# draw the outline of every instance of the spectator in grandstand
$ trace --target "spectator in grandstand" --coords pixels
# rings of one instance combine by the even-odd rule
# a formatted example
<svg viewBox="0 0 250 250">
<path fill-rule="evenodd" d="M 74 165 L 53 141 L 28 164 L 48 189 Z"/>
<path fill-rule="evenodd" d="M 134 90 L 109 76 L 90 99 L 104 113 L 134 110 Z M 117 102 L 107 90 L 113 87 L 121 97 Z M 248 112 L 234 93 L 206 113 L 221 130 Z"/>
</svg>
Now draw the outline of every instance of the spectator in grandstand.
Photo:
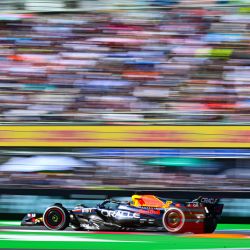
<svg viewBox="0 0 250 250">
<path fill-rule="evenodd" d="M 137 9 L 119 12 L 106 11 L 105 13 L 80 13 L 72 15 L 64 13 L 51 15 L 17 15 L 14 19 L 2 18 L 0 34 L 0 83 L 1 121 L 72 121 L 126 124 L 132 122 L 146 123 L 195 122 L 206 122 L 210 121 L 225 122 L 249 122 L 249 75 L 247 66 L 249 62 L 249 45 L 247 32 L 250 19 L 241 13 L 235 19 L 235 9 L 227 7 L 210 10 L 200 6 L 185 8 L 185 1 L 151 1 L 152 6 L 172 6 L 172 8 L 144 10 Z M 214 5 L 215 1 L 206 1 L 206 5 Z"/>
</svg>

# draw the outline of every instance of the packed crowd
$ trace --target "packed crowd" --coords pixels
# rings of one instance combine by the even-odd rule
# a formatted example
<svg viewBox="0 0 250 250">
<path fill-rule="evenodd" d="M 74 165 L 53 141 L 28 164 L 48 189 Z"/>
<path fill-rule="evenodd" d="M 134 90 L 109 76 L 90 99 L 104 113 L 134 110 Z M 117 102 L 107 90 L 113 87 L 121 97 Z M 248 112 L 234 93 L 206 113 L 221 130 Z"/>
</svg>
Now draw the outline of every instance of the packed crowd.
<svg viewBox="0 0 250 250">
<path fill-rule="evenodd" d="M 82 158 L 73 158 L 57 156 L 17 157 L 5 157 L 1 156 L 0 175 L 0 187 L 9 188 L 53 188 L 58 189 L 62 188 L 71 189 L 158 189 L 194 190 L 250 190 L 250 184 L 249 180 L 250 176 L 249 163 L 249 159 L 240 159 L 236 160 L 230 159 L 211 160 L 203 159 L 203 165 L 195 166 L 188 158 L 182 158 L 178 163 L 176 158 L 173 166 L 173 159 L 169 158 L 166 160 L 165 164 L 158 162 L 158 164 L 150 162 L 146 157 L 145 159 L 134 157 L 117 157 L 93 158 L 84 157 Z M 183 160 L 187 162 L 184 167 Z"/>
<path fill-rule="evenodd" d="M 250 123 L 250 75 L 249 71 L 250 57 L 249 29 L 250 25 L 250 17 L 243 8 L 217 8 L 206 9 L 205 7 L 173 8 L 158 8 L 150 10 L 138 10 L 50 14 L 38 14 L 2 15 L 0 21 L 0 121 L 17 122 L 28 121 L 51 122 L 88 122 L 102 124 L 156 124 L 204 122 L 237 123 Z"/>
</svg>

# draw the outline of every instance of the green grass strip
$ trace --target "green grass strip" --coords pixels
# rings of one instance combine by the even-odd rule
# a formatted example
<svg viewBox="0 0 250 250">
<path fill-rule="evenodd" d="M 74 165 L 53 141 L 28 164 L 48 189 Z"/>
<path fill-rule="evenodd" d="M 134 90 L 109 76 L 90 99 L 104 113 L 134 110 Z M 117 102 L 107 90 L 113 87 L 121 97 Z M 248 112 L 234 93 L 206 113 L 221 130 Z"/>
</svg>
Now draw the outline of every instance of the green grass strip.
<svg viewBox="0 0 250 250">
<path fill-rule="evenodd" d="M 77 233 L 73 234 L 67 234 L 62 232 L 46 234 L 42 233 L 28 233 L 20 232 L 16 233 L 12 232 L 0 232 L 0 244 L 1 248 L 16 249 L 61 249 L 102 250 L 116 250 L 114 249 L 124 250 L 133 249 L 148 250 L 155 249 L 153 250 L 190 249 L 210 249 L 221 248 L 225 249 L 240 248 L 249 248 L 250 244 L 250 239 L 238 239 L 198 238 L 192 238 L 175 235 L 144 235 L 122 234 L 81 234 Z M 74 236 L 79 239 L 106 240 L 112 240 L 117 242 L 82 242 L 72 241 L 70 242 L 61 240 L 59 241 L 32 241 L 32 237 L 41 236 L 41 235 L 60 236 L 64 236 L 65 238 Z M 6 234 L 15 235 L 15 234 L 28 236 L 29 240 L 27 241 L 17 240 L 1 239 L 1 235 L 6 237 Z"/>
<path fill-rule="evenodd" d="M 22 222 L 18 221 L 6 221 L 8 220 L 4 221 L 6 220 L 1 220 L 0 222 L 0 226 L 20 226 L 20 223 Z"/>
<path fill-rule="evenodd" d="M 217 229 L 218 230 L 242 230 L 240 229 L 245 230 L 250 230 L 250 224 L 218 224 Z"/>
</svg>

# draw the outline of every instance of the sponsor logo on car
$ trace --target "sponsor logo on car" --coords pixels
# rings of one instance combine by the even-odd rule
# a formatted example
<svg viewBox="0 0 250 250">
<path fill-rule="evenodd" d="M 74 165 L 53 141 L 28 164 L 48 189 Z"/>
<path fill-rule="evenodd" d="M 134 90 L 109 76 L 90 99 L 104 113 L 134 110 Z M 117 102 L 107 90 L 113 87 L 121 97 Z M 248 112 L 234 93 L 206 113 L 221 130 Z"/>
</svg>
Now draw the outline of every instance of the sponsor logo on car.
<svg viewBox="0 0 250 250">
<path fill-rule="evenodd" d="M 141 209 L 140 208 L 139 213 L 144 214 L 153 214 L 160 215 L 160 210 L 149 209 L 147 210 Z"/>
<path fill-rule="evenodd" d="M 212 198 L 201 198 L 201 202 L 204 203 L 211 204 L 215 204 L 216 203 L 218 199 Z"/>
<path fill-rule="evenodd" d="M 123 218 L 134 218 L 138 219 L 140 218 L 140 214 L 138 213 L 134 213 L 126 211 L 115 210 L 115 211 L 103 209 L 101 211 L 102 216 L 103 215 L 109 217 L 118 218 L 122 217 Z"/>
<path fill-rule="evenodd" d="M 92 209 L 90 208 L 84 208 L 80 211 L 83 213 L 91 213 L 92 211 Z"/>
<path fill-rule="evenodd" d="M 200 205 L 200 203 L 198 202 L 191 202 L 187 204 L 187 207 L 196 208 L 194 207 L 199 207 Z"/>
</svg>

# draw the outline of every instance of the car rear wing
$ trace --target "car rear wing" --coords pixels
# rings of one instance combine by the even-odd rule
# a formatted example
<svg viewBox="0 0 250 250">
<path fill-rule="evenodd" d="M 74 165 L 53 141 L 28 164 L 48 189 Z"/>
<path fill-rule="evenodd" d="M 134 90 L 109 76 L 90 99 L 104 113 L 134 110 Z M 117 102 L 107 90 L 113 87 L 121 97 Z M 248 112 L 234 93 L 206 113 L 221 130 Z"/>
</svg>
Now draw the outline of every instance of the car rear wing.
<svg viewBox="0 0 250 250">
<path fill-rule="evenodd" d="M 222 213 L 223 208 L 224 206 L 223 204 L 219 204 L 220 200 L 221 199 L 216 198 L 206 197 L 199 196 L 201 197 L 199 197 L 195 199 L 190 202 L 187 202 L 187 206 L 190 207 L 204 207 L 206 213 L 208 214 L 212 214 L 216 216 L 220 216 Z"/>
</svg>

